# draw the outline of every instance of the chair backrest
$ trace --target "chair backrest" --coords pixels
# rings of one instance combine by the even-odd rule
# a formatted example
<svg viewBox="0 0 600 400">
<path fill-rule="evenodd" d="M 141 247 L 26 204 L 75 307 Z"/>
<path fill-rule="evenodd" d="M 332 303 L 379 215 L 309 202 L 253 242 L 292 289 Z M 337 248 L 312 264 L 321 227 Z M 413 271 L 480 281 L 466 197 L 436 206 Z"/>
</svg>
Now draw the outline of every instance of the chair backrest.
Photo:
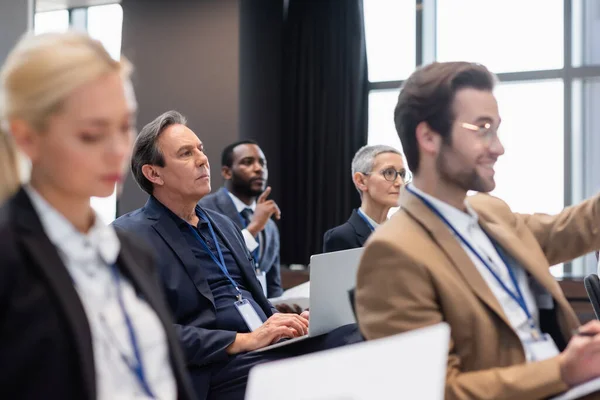
<svg viewBox="0 0 600 400">
<path fill-rule="evenodd" d="M 589 298 L 595 313 L 597 319 L 600 319 L 600 280 L 597 274 L 591 274 L 586 276 L 584 280 L 584 285 Z"/>
</svg>

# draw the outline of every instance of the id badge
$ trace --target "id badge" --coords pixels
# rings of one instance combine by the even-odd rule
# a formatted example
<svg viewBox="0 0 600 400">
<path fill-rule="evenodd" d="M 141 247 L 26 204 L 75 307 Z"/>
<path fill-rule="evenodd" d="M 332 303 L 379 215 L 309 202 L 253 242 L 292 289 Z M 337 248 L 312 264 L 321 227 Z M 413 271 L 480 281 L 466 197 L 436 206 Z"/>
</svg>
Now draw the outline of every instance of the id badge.
<svg viewBox="0 0 600 400">
<path fill-rule="evenodd" d="M 266 275 L 265 271 L 257 270 L 256 271 L 256 275 L 263 290 L 263 294 L 267 297 L 267 288 Z"/>
<path fill-rule="evenodd" d="M 243 299 L 234 303 L 236 308 L 244 320 L 250 331 L 252 332 L 259 328 L 263 323 L 256 311 L 248 301 L 247 299 Z"/>
<path fill-rule="evenodd" d="M 524 342 L 527 351 L 531 357 L 531 361 L 541 361 L 557 356 L 559 352 L 553 339 L 549 334 L 545 333 L 539 340 L 531 340 Z"/>
</svg>

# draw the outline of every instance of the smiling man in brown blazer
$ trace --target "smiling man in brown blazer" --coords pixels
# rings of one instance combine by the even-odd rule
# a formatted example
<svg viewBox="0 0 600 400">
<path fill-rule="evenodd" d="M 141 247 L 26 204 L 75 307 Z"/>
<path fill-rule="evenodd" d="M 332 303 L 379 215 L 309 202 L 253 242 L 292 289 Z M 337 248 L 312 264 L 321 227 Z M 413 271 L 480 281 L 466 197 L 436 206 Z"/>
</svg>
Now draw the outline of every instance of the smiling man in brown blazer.
<svg viewBox="0 0 600 400">
<path fill-rule="evenodd" d="M 374 339 L 412 330 L 444 321 L 451 326 L 451 339 L 446 378 L 446 399 L 543 399 L 600 375 L 600 323 L 595 321 L 579 328 L 581 335 L 571 336 L 580 323 L 549 270 L 549 266 L 570 260 L 600 247 L 600 196 L 564 210 L 556 216 L 515 214 L 503 201 L 486 194 L 494 189 L 494 163 L 505 152 L 497 133 L 500 120 L 497 103 L 492 93 L 496 79 L 484 66 L 467 63 L 434 63 L 416 71 L 405 83 L 395 111 L 395 122 L 414 181 L 401 194 L 401 209 L 369 238 L 359 269 L 356 296 L 358 318 L 361 329 L 367 339 Z M 469 189 L 481 193 L 466 199 Z"/>
</svg>

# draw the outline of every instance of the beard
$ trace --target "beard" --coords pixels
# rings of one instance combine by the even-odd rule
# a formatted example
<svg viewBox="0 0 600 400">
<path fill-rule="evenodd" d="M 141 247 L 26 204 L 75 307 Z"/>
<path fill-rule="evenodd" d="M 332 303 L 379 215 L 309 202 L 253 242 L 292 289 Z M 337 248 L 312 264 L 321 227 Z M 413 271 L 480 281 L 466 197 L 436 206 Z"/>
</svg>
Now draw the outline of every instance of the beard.
<svg viewBox="0 0 600 400">
<path fill-rule="evenodd" d="M 256 197 L 260 195 L 264 191 L 264 187 L 259 190 L 253 189 L 250 181 L 246 181 L 234 173 L 232 173 L 231 183 L 233 191 L 242 195 L 250 197 Z"/>
<path fill-rule="evenodd" d="M 470 190 L 485 193 L 492 191 L 495 185 L 488 182 L 479 175 L 475 167 L 460 167 L 457 170 L 456 165 L 462 164 L 466 165 L 468 162 L 463 155 L 459 153 L 448 143 L 444 143 L 436 162 L 436 168 L 439 175 L 444 181 L 454 186 L 458 187 L 466 192 Z"/>
</svg>

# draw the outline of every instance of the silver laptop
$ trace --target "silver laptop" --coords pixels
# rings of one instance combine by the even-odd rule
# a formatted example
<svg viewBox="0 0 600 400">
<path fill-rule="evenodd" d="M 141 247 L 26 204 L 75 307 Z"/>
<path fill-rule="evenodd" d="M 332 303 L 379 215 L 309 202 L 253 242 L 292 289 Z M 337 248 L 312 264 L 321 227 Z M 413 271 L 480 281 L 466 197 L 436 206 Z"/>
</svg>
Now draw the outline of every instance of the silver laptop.
<svg viewBox="0 0 600 400">
<path fill-rule="evenodd" d="M 262 352 L 281 347 L 327 333 L 342 326 L 356 322 L 350 301 L 348 291 L 355 287 L 358 267 L 364 248 L 358 248 L 336 252 L 314 255 L 310 259 L 310 316 L 309 331 L 307 335 L 279 342 L 253 352 Z"/>
</svg>

